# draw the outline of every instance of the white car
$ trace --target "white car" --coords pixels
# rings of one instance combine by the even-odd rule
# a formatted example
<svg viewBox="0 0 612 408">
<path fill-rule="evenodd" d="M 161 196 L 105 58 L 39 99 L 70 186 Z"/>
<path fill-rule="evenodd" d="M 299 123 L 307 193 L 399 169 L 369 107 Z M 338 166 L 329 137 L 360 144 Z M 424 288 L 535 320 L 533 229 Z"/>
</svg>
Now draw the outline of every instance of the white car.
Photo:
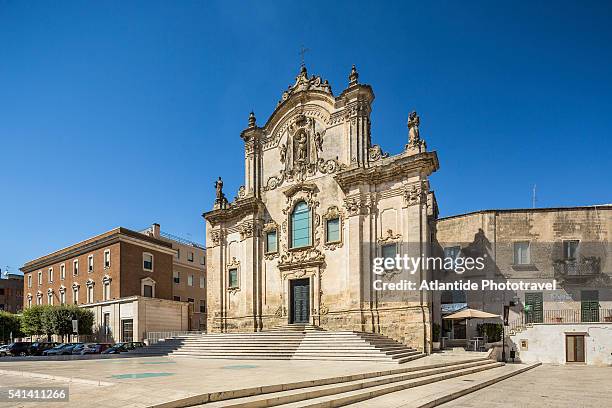
<svg viewBox="0 0 612 408">
<path fill-rule="evenodd" d="M 8 355 L 8 349 L 9 345 L 3 345 L 1 346 L 0 347 L 0 357 L 3 357 Z"/>
</svg>

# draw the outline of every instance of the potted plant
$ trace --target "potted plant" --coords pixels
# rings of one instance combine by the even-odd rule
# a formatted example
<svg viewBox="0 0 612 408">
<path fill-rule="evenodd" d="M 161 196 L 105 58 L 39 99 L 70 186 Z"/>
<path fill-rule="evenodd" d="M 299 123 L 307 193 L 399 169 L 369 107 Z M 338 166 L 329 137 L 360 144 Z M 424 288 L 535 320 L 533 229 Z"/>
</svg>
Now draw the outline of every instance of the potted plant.
<svg viewBox="0 0 612 408">
<path fill-rule="evenodd" d="M 612 315 L 608 316 L 605 316 L 604 318 L 604 322 L 612 322 Z"/>
<path fill-rule="evenodd" d="M 433 323 L 432 330 L 432 346 L 434 350 L 439 350 L 440 348 L 440 343 L 439 339 L 440 333 L 440 325 L 436 323 Z"/>
<path fill-rule="evenodd" d="M 553 317 L 553 322 L 556 323 L 562 323 L 563 321 L 563 317 L 557 316 L 558 317 Z"/>
</svg>

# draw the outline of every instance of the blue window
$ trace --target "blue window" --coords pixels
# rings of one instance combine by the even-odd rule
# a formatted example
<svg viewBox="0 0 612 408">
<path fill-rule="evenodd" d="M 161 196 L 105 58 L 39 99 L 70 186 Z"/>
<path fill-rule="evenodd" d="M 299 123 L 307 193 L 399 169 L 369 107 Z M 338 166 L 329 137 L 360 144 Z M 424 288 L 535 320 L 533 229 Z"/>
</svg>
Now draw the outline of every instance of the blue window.
<svg viewBox="0 0 612 408">
<path fill-rule="evenodd" d="M 326 232 L 327 236 L 326 237 L 326 242 L 336 242 L 340 241 L 340 231 L 339 226 L 340 228 L 339 218 L 335 218 L 327 220 Z"/>
<path fill-rule="evenodd" d="M 266 252 L 269 253 L 276 253 L 277 251 L 277 234 L 276 230 L 271 231 L 267 232 L 266 238 Z"/>
<path fill-rule="evenodd" d="M 236 269 L 230 269 L 229 272 L 229 288 L 237 288 L 239 284 L 238 281 L 238 270 Z"/>
<path fill-rule="evenodd" d="M 299 202 L 294 209 L 291 218 L 291 247 L 294 248 L 309 246 L 311 242 L 310 235 L 311 237 L 311 214 L 310 210 L 305 202 Z"/>
</svg>

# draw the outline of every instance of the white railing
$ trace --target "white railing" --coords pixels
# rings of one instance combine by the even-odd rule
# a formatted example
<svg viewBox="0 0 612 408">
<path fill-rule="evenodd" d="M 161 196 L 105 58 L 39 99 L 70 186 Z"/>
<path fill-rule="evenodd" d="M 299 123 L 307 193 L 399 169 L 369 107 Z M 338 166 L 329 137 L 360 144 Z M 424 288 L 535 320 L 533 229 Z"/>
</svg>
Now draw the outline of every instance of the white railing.
<svg viewBox="0 0 612 408">
<path fill-rule="evenodd" d="M 148 345 L 156 344 L 161 341 L 175 337 L 189 335 L 200 335 L 204 332 L 200 331 L 164 331 L 162 332 L 147 332 L 146 334 Z"/>
</svg>

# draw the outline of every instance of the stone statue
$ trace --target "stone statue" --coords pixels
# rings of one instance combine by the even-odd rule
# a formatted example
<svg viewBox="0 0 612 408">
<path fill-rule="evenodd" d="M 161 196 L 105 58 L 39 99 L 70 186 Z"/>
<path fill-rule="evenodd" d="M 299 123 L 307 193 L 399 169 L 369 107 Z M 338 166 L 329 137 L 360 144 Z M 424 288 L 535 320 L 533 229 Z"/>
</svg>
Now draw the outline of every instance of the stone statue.
<svg viewBox="0 0 612 408">
<path fill-rule="evenodd" d="M 426 145 L 425 141 L 420 138 L 419 126 L 420 124 L 420 119 L 417 113 L 414 111 L 409 114 L 408 122 L 407 124 L 409 131 L 409 138 L 408 143 L 406 146 L 406 150 L 411 153 L 418 153 L 422 152 L 426 150 Z"/>
<path fill-rule="evenodd" d="M 280 146 L 280 161 L 281 163 L 285 163 L 287 151 L 287 148 L 285 144 L 284 144 Z"/>
<path fill-rule="evenodd" d="M 216 199 L 217 201 L 221 201 L 224 197 L 223 190 L 222 192 L 223 186 L 223 182 L 220 176 L 218 179 L 215 183 L 216 195 Z"/>
<path fill-rule="evenodd" d="M 317 132 L 316 131 L 314 140 L 316 148 L 318 151 L 322 151 L 322 138 L 320 132 Z"/>
<path fill-rule="evenodd" d="M 409 143 L 415 143 L 420 140 L 419 127 L 420 123 L 420 119 L 416 112 L 417 111 L 413 111 L 409 114 L 408 123 L 407 123 L 409 130 Z"/>
<path fill-rule="evenodd" d="M 305 133 L 306 132 L 299 132 L 296 138 L 297 148 L 297 161 L 300 162 L 305 162 L 307 159 L 307 137 Z"/>
</svg>

